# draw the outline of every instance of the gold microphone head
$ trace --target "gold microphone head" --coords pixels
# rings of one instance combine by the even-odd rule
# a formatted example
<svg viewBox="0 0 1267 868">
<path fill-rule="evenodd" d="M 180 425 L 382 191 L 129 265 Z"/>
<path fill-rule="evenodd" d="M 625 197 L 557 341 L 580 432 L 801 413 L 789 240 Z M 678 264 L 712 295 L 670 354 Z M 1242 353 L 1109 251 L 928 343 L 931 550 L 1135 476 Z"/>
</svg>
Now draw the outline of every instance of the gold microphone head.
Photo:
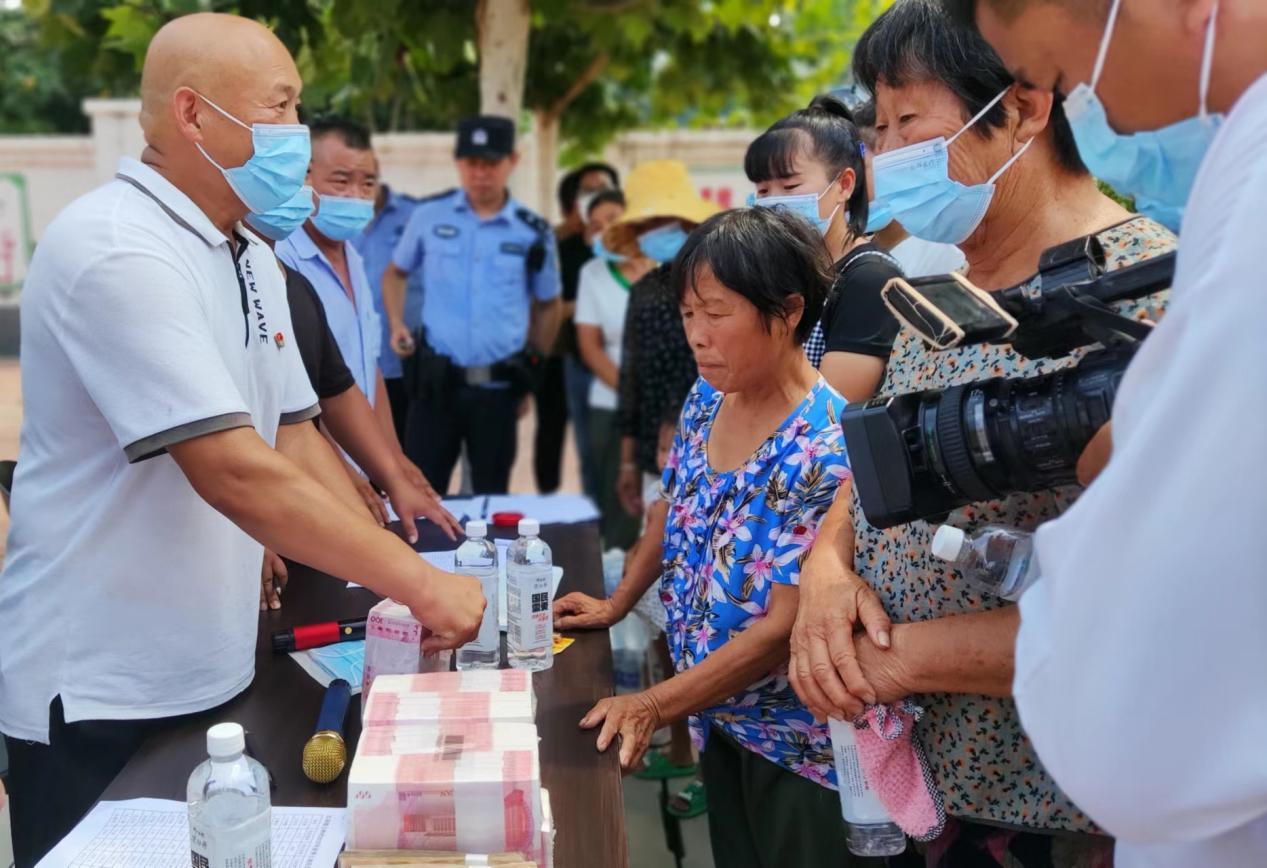
<svg viewBox="0 0 1267 868">
<path fill-rule="evenodd" d="M 340 776 L 346 766 L 347 754 L 344 740 L 340 734 L 332 730 L 323 730 L 317 732 L 308 740 L 303 749 L 302 766 L 305 775 L 313 782 L 325 784 L 333 781 Z"/>
</svg>

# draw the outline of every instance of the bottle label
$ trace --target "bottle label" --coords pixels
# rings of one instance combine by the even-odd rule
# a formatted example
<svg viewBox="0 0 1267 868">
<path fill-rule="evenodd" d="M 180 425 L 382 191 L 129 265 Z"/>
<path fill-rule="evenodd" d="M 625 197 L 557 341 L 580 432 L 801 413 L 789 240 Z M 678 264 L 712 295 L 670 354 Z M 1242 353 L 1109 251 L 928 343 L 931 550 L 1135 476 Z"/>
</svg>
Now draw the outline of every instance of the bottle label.
<svg viewBox="0 0 1267 868">
<path fill-rule="evenodd" d="M 464 646 L 465 650 L 477 652 L 496 652 L 501 644 L 498 626 L 498 594 L 499 578 L 497 570 L 493 569 L 479 574 L 471 573 L 479 579 L 486 602 L 486 606 L 477 638 Z"/>
<path fill-rule="evenodd" d="M 848 823 L 865 824 L 889 823 L 891 819 L 875 792 L 868 785 L 859 759 L 852 723 L 830 719 L 829 724 L 843 817 Z"/>
<path fill-rule="evenodd" d="M 212 824 L 205 821 L 203 817 L 191 818 L 190 827 L 191 861 L 193 868 L 271 868 L 271 808 L 240 823 L 229 825 Z M 203 812 L 208 810 L 209 805 L 203 805 Z"/>
<path fill-rule="evenodd" d="M 534 651 L 550 647 L 552 640 L 552 618 L 550 602 L 552 571 L 549 565 L 533 565 L 523 566 L 511 565 L 508 572 L 508 643 L 511 648 L 522 651 Z"/>
</svg>

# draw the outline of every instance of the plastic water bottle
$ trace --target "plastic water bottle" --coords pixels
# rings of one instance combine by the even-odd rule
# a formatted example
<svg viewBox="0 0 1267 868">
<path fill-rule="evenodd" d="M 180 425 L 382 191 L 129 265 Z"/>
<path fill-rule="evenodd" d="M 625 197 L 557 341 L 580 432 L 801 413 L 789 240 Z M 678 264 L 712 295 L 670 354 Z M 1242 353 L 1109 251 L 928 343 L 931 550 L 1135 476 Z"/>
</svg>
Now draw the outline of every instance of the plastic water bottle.
<svg viewBox="0 0 1267 868">
<path fill-rule="evenodd" d="M 242 725 L 235 723 L 220 723 L 211 727 L 207 734 L 208 759 L 196 767 L 189 779 L 187 793 L 192 864 L 194 868 L 271 868 L 271 813 L 268 772 L 260 763 L 244 754 L 245 739 Z"/>
<path fill-rule="evenodd" d="M 552 595 L 552 557 L 550 548 L 539 536 L 539 523 L 536 519 L 524 518 L 518 524 L 519 537 L 510 547 L 507 555 L 508 663 L 513 668 L 537 671 L 551 668 L 553 661 Z"/>
<path fill-rule="evenodd" d="M 483 521 L 469 521 L 465 527 L 466 539 L 455 553 L 456 573 L 474 577 L 479 580 L 486 602 L 486 606 L 477 638 L 460 648 L 457 653 L 457 666 L 458 670 L 477 669 L 497 669 L 500 665 L 500 639 L 498 611 L 499 576 L 496 545 L 487 538 L 487 524 Z"/>
<path fill-rule="evenodd" d="M 886 857 L 901 854 L 906 848 L 906 835 L 892 820 L 874 791 L 868 786 L 858 757 L 853 724 L 832 717 L 829 725 L 843 818 L 847 828 L 847 844 L 850 852 L 861 857 Z"/>
<path fill-rule="evenodd" d="M 960 572 L 967 583 L 981 591 L 1010 600 L 1016 600 L 1040 575 L 1039 565 L 1033 549 L 1033 533 L 1005 526 L 989 525 L 971 536 L 958 528 L 943 524 L 935 533 L 931 548 L 934 557 L 950 562 Z"/>
</svg>

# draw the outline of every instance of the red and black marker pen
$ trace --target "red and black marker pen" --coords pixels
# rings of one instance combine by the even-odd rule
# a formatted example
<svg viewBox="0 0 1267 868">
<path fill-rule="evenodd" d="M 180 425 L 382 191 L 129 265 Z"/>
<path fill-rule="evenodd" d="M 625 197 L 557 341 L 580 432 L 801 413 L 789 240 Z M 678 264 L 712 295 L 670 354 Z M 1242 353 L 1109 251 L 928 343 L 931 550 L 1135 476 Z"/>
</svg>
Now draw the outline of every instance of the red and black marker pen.
<svg viewBox="0 0 1267 868">
<path fill-rule="evenodd" d="M 364 639 L 366 634 L 366 618 L 359 618 L 308 625 L 303 625 L 275 632 L 272 636 L 272 645 L 274 653 L 286 653 L 343 642 Z"/>
</svg>

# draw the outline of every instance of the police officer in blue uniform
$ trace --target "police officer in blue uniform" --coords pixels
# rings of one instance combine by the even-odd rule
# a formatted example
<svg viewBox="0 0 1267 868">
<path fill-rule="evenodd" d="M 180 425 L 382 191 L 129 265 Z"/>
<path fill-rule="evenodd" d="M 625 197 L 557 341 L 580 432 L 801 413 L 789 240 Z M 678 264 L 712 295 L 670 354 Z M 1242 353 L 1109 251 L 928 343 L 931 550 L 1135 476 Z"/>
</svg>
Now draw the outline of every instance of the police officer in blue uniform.
<svg viewBox="0 0 1267 868">
<path fill-rule="evenodd" d="M 516 450 L 516 422 L 532 388 L 542 352 L 553 344 L 561 314 L 557 248 L 549 223 L 511 197 L 506 184 L 519 158 L 514 149 L 514 124 L 507 118 L 479 115 L 459 123 L 455 157 L 461 187 L 420 201 L 410 218 L 383 275 L 382 290 L 393 350 L 404 358 L 404 381 L 410 395 L 405 450 L 439 492 L 446 492 L 463 444 L 472 469 L 472 490 L 477 493 L 507 492 Z M 411 330 L 404 316 L 405 288 L 410 275 L 422 273 L 423 297 L 420 327 Z"/>
<path fill-rule="evenodd" d="M 402 380 L 402 359 L 391 349 L 389 321 L 382 302 L 381 282 L 384 271 L 389 264 L 410 217 L 419 203 L 419 199 L 391 188 L 380 181 L 376 195 L 374 216 L 362 234 L 351 240 L 353 245 L 361 255 L 374 299 L 374 305 L 382 323 L 382 339 L 379 363 L 390 403 L 398 438 L 402 444 L 406 441 L 405 429 L 408 407 L 408 395 Z M 420 321 L 422 297 L 421 271 L 408 279 L 404 305 L 404 322 L 415 329 Z M 375 156 L 376 171 L 378 162 Z"/>
</svg>

